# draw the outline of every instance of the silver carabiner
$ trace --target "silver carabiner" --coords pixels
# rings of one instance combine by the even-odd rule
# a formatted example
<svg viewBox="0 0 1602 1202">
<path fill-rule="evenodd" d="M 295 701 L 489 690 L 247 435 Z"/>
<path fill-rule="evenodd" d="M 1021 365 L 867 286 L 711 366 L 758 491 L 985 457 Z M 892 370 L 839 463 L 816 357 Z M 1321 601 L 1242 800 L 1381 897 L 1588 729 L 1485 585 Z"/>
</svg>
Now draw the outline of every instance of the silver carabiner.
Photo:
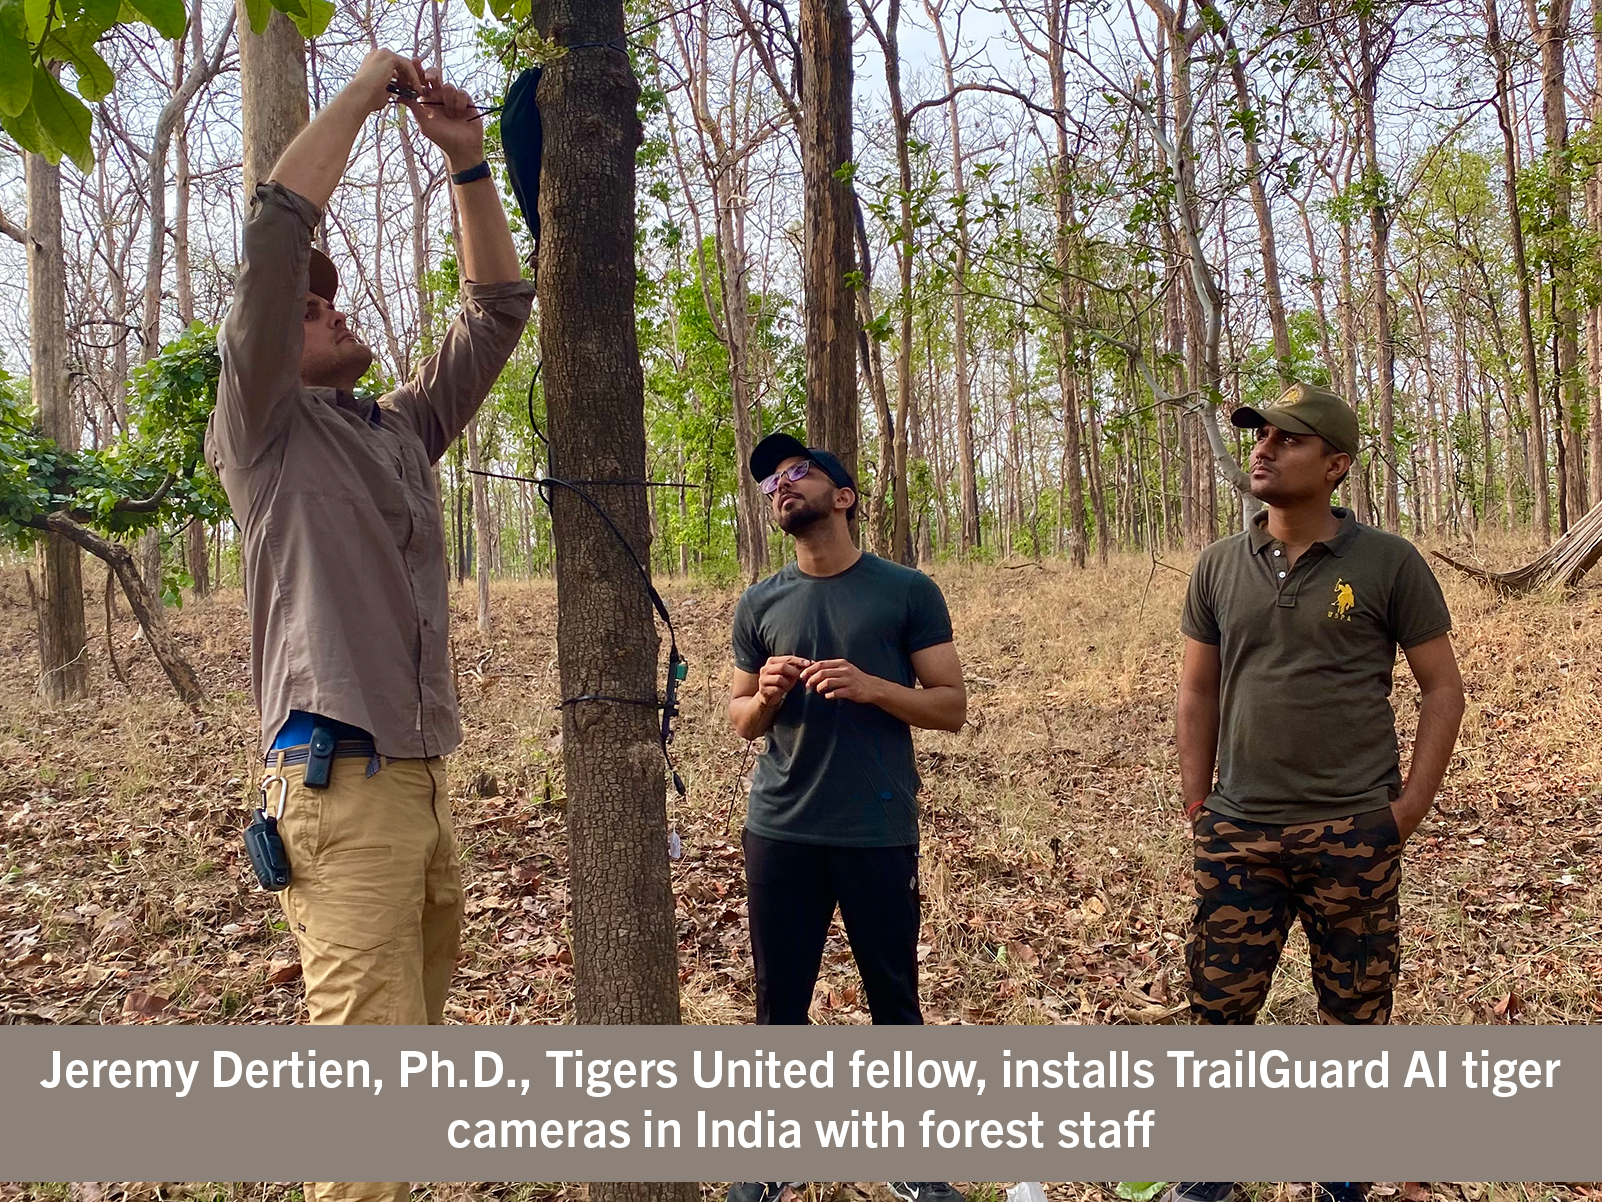
<svg viewBox="0 0 1602 1202">
<path fill-rule="evenodd" d="M 280 770 L 277 774 L 265 776 L 259 787 L 261 796 L 261 813 L 266 814 L 268 807 L 269 788 L 275 784 L 279 787 L 277 810 L 273 821 L 281 820 L 284 812 L 287 798 L 288 785 Z"/>
</svg>

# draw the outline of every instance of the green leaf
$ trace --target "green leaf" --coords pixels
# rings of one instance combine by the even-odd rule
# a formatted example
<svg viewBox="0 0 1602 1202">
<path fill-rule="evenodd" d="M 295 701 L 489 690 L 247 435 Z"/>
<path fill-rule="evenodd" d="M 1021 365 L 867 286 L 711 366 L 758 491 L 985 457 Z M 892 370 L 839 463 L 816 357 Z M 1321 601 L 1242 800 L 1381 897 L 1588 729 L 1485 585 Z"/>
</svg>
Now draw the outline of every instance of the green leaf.
<svg viewBox="0 0 1602 1202">
<path fill-rule="evenodd" d="M 269 0 L 246 0 L 247 15 L 252 32 L 259 35 L 265 32 L 273 10 Z"/>
<path fill-rule="evenodd" d="M 70 158 L 86 174 L 93 168 L 94 160 L 90 144 L 91 114 L 83 103 L 64 88 L 55 78 L 42 68 L 35 66 L 32 105 L 44 134 L 55 147 Z"/>
<path fill-rule="evenodd" d="M 102 34 L 118 23 L 125 5 L 119 0 L 82 0 L 78 21 L 80 25 L 97 30 L 96 40 Z M 130 23 L 139 19 L 134 11 L 130 8 L 124 21 Z"/>
<path fill-rule="evenodd" d="M 23 0 L 27 38 L 30 43 L 37 43 L 43 36 L 51 5 L 51 0 Z"/>
<path fill-rule="evenodd" d="M 60 153 L 41 128 L 36 112 L 31 104 L 15 115 L 0 114 L 0 125 L 20 147 L 29 152 L 43 156 L 53 164 L 59 161 Z M 30 75 L 30 90 L 33 81 Z"/>
<path fill-rule="evenodd" d="M 98 102 L 110 94 L 116 82 L 114 72 L 94 47 L 97 34 L 80 25 L 71 25 L 51 33 L 44 44 L 46 56 L 71 64 L 77 76 L 77 88 L 80 95 L 89 102 Z"/>
<path fill-rule="evenodd" d="M 128 0 L 132 6 L 146 22 L 158 31 L 164 38 L 175 39 L 183 36 L 187 23 L 187 14 L 182 0 Z"/>
<path fill-rule="evenodd" d="M 1130 1202 L 1148 1202 L 1158 1194 L 1167 1184 L 1166 1182 L 1119 1182 L 1115 1191 L 1117 1196 Z"/>
<path fill-rule="evenodd" d="M 305 0 L 305 5 L 302 9 L 303 15 L 297 15 L 290 6 L 301 7 L 301 0 L 272 0 L 273 4 L 286 14 L 291 19 L 303 36 L 309 38 L 319 36 L 328 26 L 336 8 L 330 0 Z"/>
<path fill-rule="evenodd" d="M 484 0 L 465 0 L 466 5 L 475 19 L 482 19 L 484 14 Z"/>
<path fill-rule="evenodd" d="M 25 35 L 25 20 L 20 5 L 6 0 L 0 0 L 0 115 L 15 117 L 27 107 L 32 92 L 32 79 L 29 48 Z"/>
</svg>

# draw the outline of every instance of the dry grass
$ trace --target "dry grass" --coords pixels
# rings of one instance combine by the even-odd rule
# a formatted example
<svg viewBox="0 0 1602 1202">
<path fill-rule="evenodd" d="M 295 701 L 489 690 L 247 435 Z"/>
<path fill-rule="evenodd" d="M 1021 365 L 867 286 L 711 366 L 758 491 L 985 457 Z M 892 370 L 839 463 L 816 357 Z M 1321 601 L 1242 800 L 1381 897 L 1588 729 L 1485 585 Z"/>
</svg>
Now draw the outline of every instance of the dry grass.
<svg viewBox="0 0 1602 1202">
<path fill-rule="evenodd" d="M 1184 572 L 1129 555 L 1101 568 L 940 569 L 970 685 L 970 724 L 962 733 L 919 736 L 925 799 L 924 1004 L 931 1022 L 1182 1021 L 1181 948 L 1190 913 L 1187 838 L 1179 818 L 1171 717 Z M 294 1021 L 300 1009 L 294 950 L 271 901 L 253 889 L 237 835 L 258 769 L 241 596 L 227 591 L 174 615 L 212 700 L 198 720 L 172 699 L 126 615 L 113 628 L 134 692 L 110 680 L 100 620 L 91 617 L 94 698 L 77 706 L 43 709 L 30 692 L 38 664 L 20 571 L 0 573 L 0 937 L 0 1021 L 122 1022 L 144 1010 L 164 1021 Z M 1602 1014 L 1602 739 L 1601 588 L 1558 598 L 1499 600 L 1443 571 L 1471 705 L 1439 808 L 1408 847 L 1399 1022 L 1586 1022 Z M 492 639 L 474 632 L 468 591 L 456 597 L 455 634 L 466 741 L 451 768 L 469 889 L 468 943 L 449 1017 L 464 1022 L 564 1021 L 572 1014 L 562 791 L 555 710 L 554 591 L 548 583 L 496 587 Z M 684 1014 L 691 1022 L 749 1022 L 753 1011 L 738 837 L 743 747 L 724 719 L 734 590 L 679 584 L 665 589 L 691 670 L 676 749 L 691 796 L 671 814 L 687 850 L 676 870 Z M 821 1022 L 867 1022 L 859 984 L 838 926 L 828 947 L 813 1014 Z M 1265 1019 L 1310 1022 L 1315 1013 L 1299 934 L 1288 952 Z M 1415 720 L 1417 694 L 1403 668 L 1394 698 L 1405 738 Z M 482 773 L 496 778 L 493 797 L 468 789 Z M 1488 551 L 1496 563 L 1521 560 L 1524 548 Z"/>
</svg>

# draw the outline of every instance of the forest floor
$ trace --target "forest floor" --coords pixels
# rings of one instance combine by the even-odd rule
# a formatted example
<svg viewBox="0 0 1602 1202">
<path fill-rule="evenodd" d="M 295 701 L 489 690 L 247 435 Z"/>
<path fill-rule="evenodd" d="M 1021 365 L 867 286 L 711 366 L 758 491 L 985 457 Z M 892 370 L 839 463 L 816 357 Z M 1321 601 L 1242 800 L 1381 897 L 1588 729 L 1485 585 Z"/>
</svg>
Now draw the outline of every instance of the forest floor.
<svg viewBox="0 0 1602 1202">
<path fill-rule="evenodd" d="M 1172 728 L 1185 559 L 1158 565 L 1131 554 L 1078 573 L 1061 564 L 935 569 L 950 603 L 970 691 L 969 724 L 961 733 L 918 736 L 924 786 L 922 998 L 932 1023 L 1183 1022 L 1182 951 L 1191 909 L 1187 834 L 1180 813 Z M 211 700 L 195 715 L 174 699 L 125 609 L 110 625 L 131 691 L 108 668 L 99 564 L 89 567 L 91 700 L 47 708 L 32 695 L 38 659 L 22 567 L 0 568 L 0 1023 L 293 1022 L 302 1010 L 298 957 L 274 902 L 256 889 L 238 837 L 260 773 L 241 592 L 227 589 L 171 615 Z M 1602 1019 L 1602 585 L 1557 598 L 1499 599 L 1443 568 L 1470 704 L 1439 806 L 1407 847 L 1397 1022 L 1583 1022 Z M 450 768 L 468 897 L 466 944 L 446 1020 L 464 1023 L 563 1022 L 573 1014 L 552 585 L 506 583 L 493 588 L 493 635 L 476 634 L 470 588 L 453 597 L 455 652 L 466 740 Z M 675 750 L 690 795 L 669 805 L 685 854 L 674 867 L 684 1016 L 695 1023 L 750 1023 L 753 1005 L 739 834 L 748 758 L 723 715 L 731 670 L 727 636 L 738 589 L 669 581 L 664 590 L 691 667 Z M 819 1023 L 866 1023 L 868 1010 L 839 925 L 830 938 L 812 1012 Z M 1263 1021 L 1314 1022 L 1305 944 L 1294 934 Z M 1417 714 L 1417 689 L 1400 664 L 1395 698 L 1406 749 Z M 1484 552 L 1498 567 L 1524 561 L 1528 547 L 1506 546 Z"/>
</svg>

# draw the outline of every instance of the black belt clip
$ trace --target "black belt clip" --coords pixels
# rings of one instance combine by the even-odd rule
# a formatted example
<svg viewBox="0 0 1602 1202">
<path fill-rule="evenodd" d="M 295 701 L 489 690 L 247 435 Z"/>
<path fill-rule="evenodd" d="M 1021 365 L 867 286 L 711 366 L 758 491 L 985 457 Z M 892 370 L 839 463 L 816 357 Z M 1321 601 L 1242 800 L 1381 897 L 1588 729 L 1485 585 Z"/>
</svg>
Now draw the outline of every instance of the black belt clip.
<svg viewBox="0 0 1602 1202">
<path fill-rule="evenodd" d="M 303 783 L 308 789 L 326 789 L 330 784 L 331 768 L 338 740 L 333 729 L 320 723 L 313 726 L 308 745 L 307 758 Z"/>
</svg>

